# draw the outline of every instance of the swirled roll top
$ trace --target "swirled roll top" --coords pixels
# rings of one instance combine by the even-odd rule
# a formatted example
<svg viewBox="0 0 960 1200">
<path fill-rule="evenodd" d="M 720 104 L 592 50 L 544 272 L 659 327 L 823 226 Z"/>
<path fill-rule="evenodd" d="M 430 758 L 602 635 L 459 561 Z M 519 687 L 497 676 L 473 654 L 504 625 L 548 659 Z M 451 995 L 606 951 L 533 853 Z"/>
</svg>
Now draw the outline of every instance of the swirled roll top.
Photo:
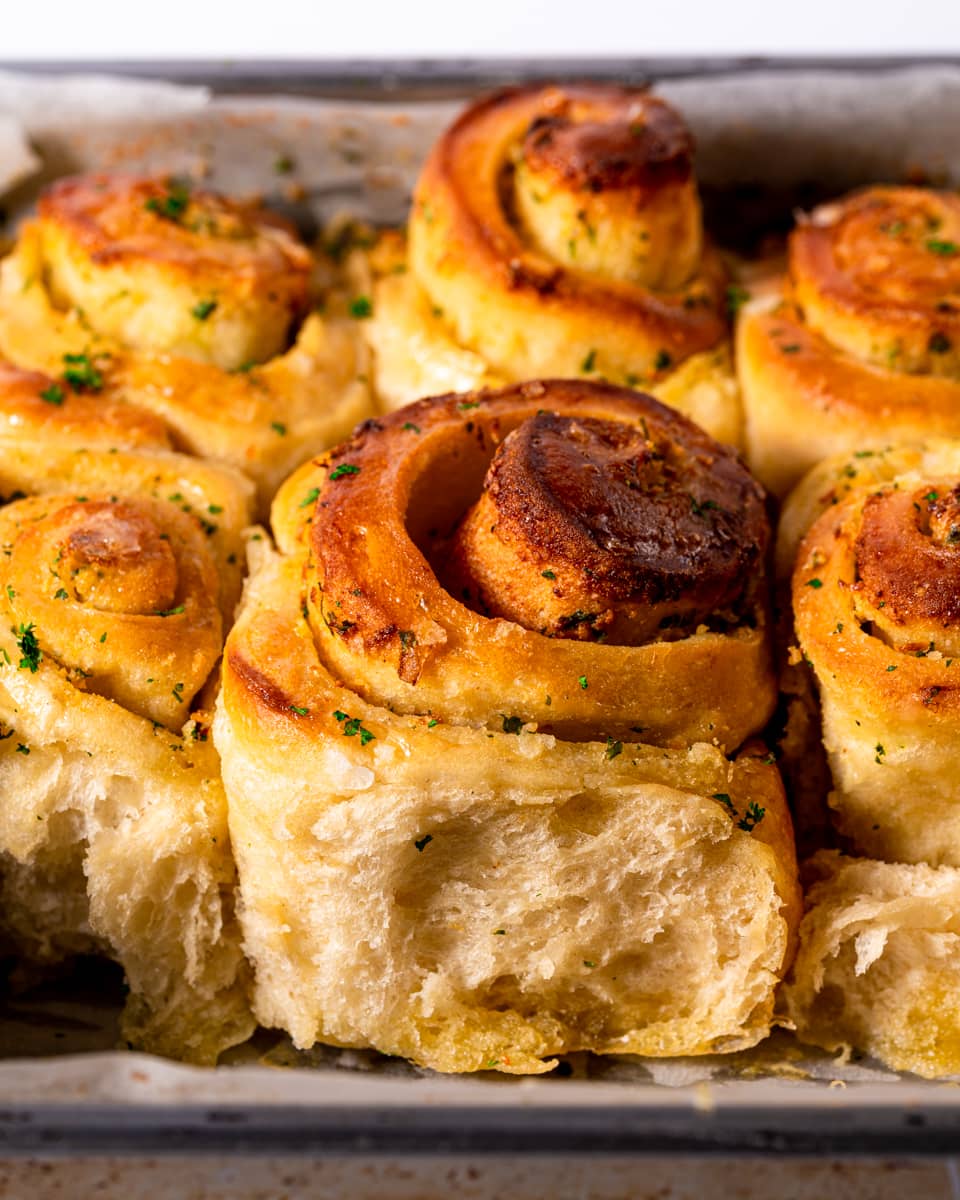
<svg viewBox="0 0 960 1200">
<path fill-rule="evenodd" d="M 663 102 L 645 93 L 606 90 L 593 92 L 555 90 L 543 96 L 543 114 L 534 118 L 525 132 L 514 166 L 513 197 L 518 215 L 534 246 L 558 263 L 566 263 L 572 272 L 611 283 L 624 282 L 660 289 L 681 288 L 697 271 L 703 247 L 700 205 L 692 169 L 693 140 L 678 114 Z"/>
<path fill-rule="evenodd" d="M 117 339 L 135 349 L 181 355 L 232 370 L 269 359 L 284 350 L 295 321 L 307 311 L 311 257 L 284 221 L 254 204 L 246 204 L 172 180 L 102 175 L 62 179 L 40 199 L 36 224 L 41 246 L 47 287 L 59 308 L 80 308 L 96 333 Z"/>
<path fill-rule="evenodd" d="M 463 114 L 437 142 L 418 183 L 409 225 L 409 253 L 412 272 L 463 347 L 480 354 L 494 371 L 509 379 L 592 373 L 617 381 L 654 381 L 690 355 L 716 346 L 725 336 L 725 271 L 716 253 L 704 243 L 699 202 L 691 167 L 692 141 L 678 114 L 643 89 L 585 86 L 508 89 L 479 101 Z"/>
<path fill-rule="evenodd" d="M 905 372 L 960 377 L 960 195 L 908 187 L 874 187 L 817 209 L 791 235 L 789 257 L 794 293 L 808 325 L 839 349 L 868 363 Z"/>
<path fill-rule="evenodd" d="M 179 729 L 188 717 L 192 700 L 206 680 L 220 655 L 222 633 L 217 566 L 197 522 L 172 504 L 161 500 L 53 494 L 19 500 L 0 510 L 0 539 L 7 553 L 0 567 L 11 630 L 25 666 L 34 672 L 45 662 L 65 671 L 74 683 L 172 729 Z"/>
<path fill-rule="evenodd" d="M 855 554 L 858 583 L 854 599 L 860 621 L 870 620 L 874 634 L 899 650 L 927 652 L 933 634 L 938 649 L 945 655 L 960 656 L 960 484 L 955 480 L 921 482 L 908 490 L 883 490 L 870 495 L 864 503 Z"/>
<path fill-rule="evenodd" d="M 652 408 L 640 424 L 544 412 L 523 421 L 499 446 L 487 473 L 483 493 L 461 522 L 454 541 L 455 574 L 462 592 L 484 613 L 505 618 L 548 635 L 635 645 L 660 637 L 679 637 L 726 610 L 732 614 L 746 593 L 753 597 L 768 534 L 761 490 L 731 453 L 719 454 L 712 440 L 686 426 L 678 439 L 679 422 Z"/>
<path fill-rule="evenodd" d="M 274 503 L 274 526 L 283 550 L 306 550 L 303 605 L 318 649 L 327 666 L 374 704 L 451 721 L 500 728 L 506 715 L 576 738 L 635 734 L 666 745 L 704 739 L 733 747 L 765 722 L 775 695 L 768 660 L 763 562 L 769 533 L 761 491 L 735 457 L 684 418 L 646 396 L 601 384 L 549 380 L 486 393 L 461 394 L 427 400 L 362 427 L 351 441 L 292 476 Z"/>
</svg>

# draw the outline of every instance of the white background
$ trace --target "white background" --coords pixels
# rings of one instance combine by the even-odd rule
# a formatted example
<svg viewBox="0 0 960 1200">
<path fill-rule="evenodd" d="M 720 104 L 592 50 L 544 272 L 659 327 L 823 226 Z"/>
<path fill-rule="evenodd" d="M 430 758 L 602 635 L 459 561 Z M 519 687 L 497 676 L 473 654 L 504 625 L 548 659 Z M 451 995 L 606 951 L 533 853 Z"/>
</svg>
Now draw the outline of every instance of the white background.
<svg viewBox="0 0 960 1200">
<path fill-rule="evenodd" d="M 255 0 L 44 0 L 1 0 L 0 60 L 38 59 L 185 58 L 290 58 L 610 55 L 625 56 L 768 53 L 795 54 L 960 54 L 960 0 L 804 0 L 797 6 L 775 0 L 471 0 Z"/>
</svg>

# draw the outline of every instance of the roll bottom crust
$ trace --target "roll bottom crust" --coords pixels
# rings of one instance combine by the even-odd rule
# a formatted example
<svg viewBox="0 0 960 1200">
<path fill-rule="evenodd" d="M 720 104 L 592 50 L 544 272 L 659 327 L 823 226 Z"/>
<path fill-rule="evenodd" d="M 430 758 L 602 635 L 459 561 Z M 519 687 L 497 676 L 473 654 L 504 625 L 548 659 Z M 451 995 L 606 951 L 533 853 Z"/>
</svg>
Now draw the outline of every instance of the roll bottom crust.
<svg viewBox="0 0 960 1200">
<path fill-rule="evenodd" d="M 254 1005 L 260 1022 L 288 1030 L 298 1047 L 320 1042 L 377 1048 L 441 1071 L 543 1072 L 554 1065 L 551 1056 L 579 1049 L 660 1056 L 733 1050 L 756 1043 L 769 1031 L 774 989 L 789 957 L 798 902 L 789 818 L 775 768 L 747 753 L 732 765 L 711 745 L 672 752 L 633 744 L 567 743 L 537 732 L 497 733 L 392 713 L 365 702 L 326 671 L 299 610 L 299 566 L 261 548 L 238 625 L 228 644 L 215 732 L 230 803 L 231 834 L 240 872 L 245 946 L 255 971 Z M 746 815 L 765 810 L 752 833 Z"/>
<path fill-rule="evenodd" d="M 960 871 L 953 868 L 897 864 L 844 857 L 834 851 L 822 851 L 805 868 L 811 878 L 796 959 L 783 995 L 784 1008 L 802 1040 L 832 1051 L 853 1048 L 874 1056 L 891 1068 L 931 1078 L 960 1073 Z"/>
</svg>

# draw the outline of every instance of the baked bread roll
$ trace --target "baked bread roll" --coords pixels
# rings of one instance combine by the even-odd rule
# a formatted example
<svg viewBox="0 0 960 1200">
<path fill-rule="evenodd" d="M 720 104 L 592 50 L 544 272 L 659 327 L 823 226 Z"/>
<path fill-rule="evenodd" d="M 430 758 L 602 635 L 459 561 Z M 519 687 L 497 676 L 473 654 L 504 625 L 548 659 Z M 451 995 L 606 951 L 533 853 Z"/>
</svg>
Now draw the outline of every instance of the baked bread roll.
<svg viewBox="0 0 960 1200">
<path fill-rule="evenodd" d="M 123 964 L 130 991 L 122 1027 L 126 1040 L 140 1048 L 197 1062 L 213 1062 L 222 1049 L 246 1038 L 254 1027 L 245 995 L 245 971 L 233 909 L 234 873 L 218 759 L 209 735 L 214 672 L 240 587 L 242 530 L 249 520 L 253 486 L 237 473 L 172 452 L 162 429 L 151 444 L 150 417 L 128 407 L 66 394 L 57 405 L 47 400 L 54 380 L 0 366 L 0 492 L 8 501 L 0 510 L 0 789 L 5 798 L 0 817 L 5 932 L 26 952 L 48 960 L 96 946 Z"/>
<path fill-rule="evenodd" d="M 743 393 L 748 463 L 766 487 L 783 496 L 808 469 L 827 456 L 933 436 L 960 435 L 960 197 L 953 193 L 905 187 L 870 187 L 817 209 L 790 235 L 789 278 L 781 304 L 746 306 L 738 324 L 737 369 Z"/>
<path fill-rule="evenodd" d="M 788 960 L 797 901 L 792 835 L 779 777 L 765 749 L 750 747 L 731 763 L 714 744 L 685 744 L 701 731 L 731 746 L 765 720 L 772 698 L 758 597 L 747 577 L 762 572 L 764 520 L 761 494 L 734 458 L 683 418 L 638 393 L 566 380 L 425 401 L 361 428 L 350 442 L 297 472 L 283 487 L 272 510 L 279 554 L 259 547 L 244 605 L 227 646 L 216 725 L 241 883 L 245 947 L 255 969 L 255 1009 L 260 1022 L 288 1030 L 296 1044 L 369 1045 L 441 1071 L 540 1072 L 571 1050 L 668 1055 L 730 1050 L 755 1043 L 768 1032 L 775 984 Z M 726 622 L 745 603 L 754 626 Z M 470 578 L 469 598 L 446 591 Z"/>
<path fill-rule="evenodd" d="M 41 197 L 37 217 L 23 226 L 14 250 L 0 268 L 0 354 L 21 366 L 52 374 L 60 390 L 102 395 L 153 412 L 166 423 L 180 449 L 241 468 L 257 482 L 263 512 L 282 479 L 306 458 L 340 439 L 371 410 L 366 349 L 352 320 L 310 312 L 312 258 L 287 226 L 264 209 L 171 181 L 103 174 L 60 180 Z"/>
<path fill-rule="evenodd" d="M 957 716 L 960 688 L 953 677 L 960 669 L 960 577 L 960 442 L 942 441 L 830 460 L 814 470 L 784 508 L 781 557 L 785 557 L 797 532 L 813 523 L 799 547 L 793 579 L 797 642 L 816 674 L 823 713 L 823 735 L 836 788 L 830 799 L 840 829 L 864 855 L 890 861 L 960 866 L 960 800 L 956 784 L 960 767 Z"/>
<path fill-rule="evenodd" d="M 643 89 L 580 85 L 507 89 L 482 99 L 466 110 L 439 140 L 421 174 L 409 220 L 407 248 L 391 237 L 371 257 L 376 277 L 371 319 L 364 324 L 375 352 L 377 390 L 390 408 L 425 395 L 549 376 L 592 378 L 649 390 L 688 415 L 725 443 L 740 443 L 740 409 L 726 341 L 726 273 L 716 252 L 705 240 L 692 164 L 693 140 L 676 111 Z"/>
<path fill-rule="evenodd" d="M 811 876 L 796 959 L 783 993 L 784 1008 L 800 1039 L 833 1051 L 852 1048 L 875 1056 L 892 1068 L 931 1078 L 960 1073 L 960 873 L 955 868 L 885 863 L 842 856 L 833 850 L 819 853 L 803 870 Z"/>
</svg>

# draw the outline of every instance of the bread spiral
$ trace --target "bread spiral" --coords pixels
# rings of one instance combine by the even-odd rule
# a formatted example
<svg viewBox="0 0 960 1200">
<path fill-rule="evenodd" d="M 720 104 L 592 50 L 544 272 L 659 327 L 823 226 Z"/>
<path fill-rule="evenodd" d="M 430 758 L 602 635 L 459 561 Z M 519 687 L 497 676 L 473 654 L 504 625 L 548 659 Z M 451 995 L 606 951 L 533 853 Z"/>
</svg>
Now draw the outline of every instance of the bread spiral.
<svg viewBox="0 0 960 1200">
<path fill-rule="evenodd" d="M 705 242 L 692 164 L 693 140 L 676 111 L 643 89 L 580 85 L 514 88 L 483 98 L 465 111 L 438 141 L 419 178 L 408 228 L 408 256 L 390 241 L 373 259 L 377 275 L 372 318 L 365 326 L 375 351 L 378 391 L 392 408 L 431 391 L 460 390 L 547 376 L 592 377 L 655 390 L 723 441 L 739 442 L 739 407 L 726 348 L 725 271 L 716 252 Z"/>
<path fill-rule="evenodd" d="M 550 1056 L 578 1048 L 663 1055 L 736 1048 L 759 1040 L 769 1027 L 774 985 L 789 957 L 797 904 L 792 836 L 779 778 L 764 749 L 751 745 L 732 763 L 698 732 L 732 746 L 762 721 L 770 694 L 758 595 L 745 577 L 762 574 L 765 521 L 760 493 L 730 453 L 655 400 L 608 386 L 564 381 L 426 400 L 361 428 L 352 440 L 291 476 L 273 507 L 279 554 L 259 548 L 239 621 L 228 641 L 214 737 L 221 754 L 242 888 L 245 943 L 256 971 L 255 1008 L 261 1022 L 286 1028 L 300 1047 L 319 1041 L 380 1048 L 442 1071 L 493 1069 L 522 1074 L 550 1069 Z M 472 573 L 474 591 L 463 602 L 444 588 Z M 695 577 L 700 557 L 709 582 L 699 597 Z M 740 605 L 756 625 L 728 624 Z M 555 616 L 571 604 L 593 606 L 564 620 Z M 750 707 L 736 696 L 749 675 Z"/>
<path fill-rule="evenodd" d="M 870 187 L 817 209 L 790 235 L 789 282 L 783 302 L 773 309 L 747 305 L 737 333 L 737 363 L 744 401 L 748 462 L 765 485 L 781 496 L 812 466 L 829 455 L 933 436 L 956 436 L 960 429 L 960 197 L 953 193 L 906 187 Z"/>
<path fill-rule="evenodd" d="M 802 1041 L 834 1051 L 853 1047 L 875 1056 L 892 1068 L 932 1078 L 960 1073 L 960 1007 L 957 1000 L 960 981 L 960 873 L 955 868 L 886 863 L 842 856 L 834 851 L 823 851 L 804 867 L 809 882 L 797 956 L 783 994 L 785 1011 Z"/>
<path fill-rule="evenodd" d="M 312 258 L 286 225 L 262 209 L 169 180 L 99 174 L 62 180 L 41 197 L 37 217 L 23 226 L 14 250 L 0 269 L 0 353 L 19 365 L 52 374 L 60 389 L 108 396 L 154 413 L 165 422 L 180 449 L 241 468 L 257 482 L 264 512 L 281 479 L 303 460 L 341 438 L 370 411 L 367 352 L 352 320 L 310 311 Z"/>
<path fill-rule="evenodd" d="M 816 673 L 823 711 L 824 738 L 836 788 L 830 799 L 841 829 L 863 854 L 890 861 L 960 866 L 960 806 L 955 788 L 958 770 L 957 709 L 960 687 L 953 675 L 960 670 L 960 443 L 943 441 L 828 460 L 812 473 L 785 508 L 783 539 L 812 524 L 799 546 L 792 583 L 798 643 Z"/>
<path fill-rule="evenodd" d="M 209 737 L 211 682 L 240 585 L 242 530 L 249 519 L 252 487 L 240 474 L 180 455 L 149 441 L 135 411 L 103 401 L 103 420 L 86 412 L 86 399 L 64 396 L 61 406 L 39 401 L 54 416 L 38 421 L 35 388 L 48 393 L 55 381 L 4 367 L 0 377 L 0 490 L 8 501 L 0 510 L 0 787 L 5 798 L 0 823 L 0 847 L 4 863 L 4 926 L 51 958 L 91 939 L 124 966 L 130 990 L 123 1031 L 131 1044 L 176 1057 L 213 1062 L 221 1049 L 247 1037 L 253 1026 L 245 995 L 245 971 L 232 907 L 233 869 L 218 760 Z M 134 414 L 131 438 L 121 427 Z"/>
</svg>

